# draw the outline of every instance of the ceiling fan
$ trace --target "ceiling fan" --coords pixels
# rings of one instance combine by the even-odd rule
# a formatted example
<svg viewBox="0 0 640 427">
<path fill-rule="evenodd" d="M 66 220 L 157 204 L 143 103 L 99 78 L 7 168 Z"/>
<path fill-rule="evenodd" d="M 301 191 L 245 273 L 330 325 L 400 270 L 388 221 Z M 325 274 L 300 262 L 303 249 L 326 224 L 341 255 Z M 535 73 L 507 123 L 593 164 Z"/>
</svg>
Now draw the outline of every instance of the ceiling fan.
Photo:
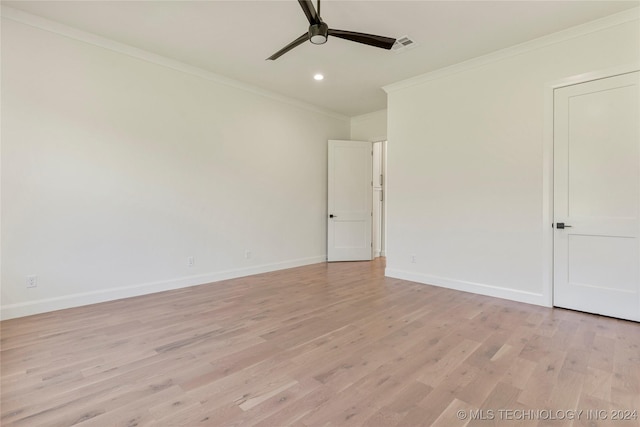
<svg viewBox="0 0 640 427">
<path fill-rule="evenodd" d="M 318 7 L 316 11 L 311 0 L 298 0 L 308 20 L 310 25 L 307 32 L 306 32 L 289 44 L 269 57 L 268 60 L 274 60 L 308 40 L 314 44 L 325 44 L 329 35 L 364 44 L 389 50 L 394 44 L 396 39 L 387 37 L 356 32 L 332 29 L 323 21 L 320 15 L 320 0 L 317 1 Z"/>
</svg>

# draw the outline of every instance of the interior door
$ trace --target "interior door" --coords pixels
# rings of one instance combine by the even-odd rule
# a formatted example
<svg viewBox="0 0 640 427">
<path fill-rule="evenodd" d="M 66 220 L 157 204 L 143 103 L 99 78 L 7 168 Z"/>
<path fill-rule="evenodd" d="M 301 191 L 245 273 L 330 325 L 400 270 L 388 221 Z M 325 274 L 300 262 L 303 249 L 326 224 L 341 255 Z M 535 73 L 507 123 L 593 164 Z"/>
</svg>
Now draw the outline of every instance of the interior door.
<svg viewBox="0 0 640 427">
<path fill-rule="evenodd" d="M 356 261 L 372 259 L 372 146 L 371 142 L 355 141 L 345 141 L 331 140 L 328 144 L 328 244 L 327 257 L 328 261 Z"/>
<path fill-rule="evenodd" d="M 640 246 L 639 242 L 640 168 L 640 73 L 636 72 L 556 89 L 554 97 L 554 305 L 562 307 L 627 319 L 640 320 Z"/>
</svg>

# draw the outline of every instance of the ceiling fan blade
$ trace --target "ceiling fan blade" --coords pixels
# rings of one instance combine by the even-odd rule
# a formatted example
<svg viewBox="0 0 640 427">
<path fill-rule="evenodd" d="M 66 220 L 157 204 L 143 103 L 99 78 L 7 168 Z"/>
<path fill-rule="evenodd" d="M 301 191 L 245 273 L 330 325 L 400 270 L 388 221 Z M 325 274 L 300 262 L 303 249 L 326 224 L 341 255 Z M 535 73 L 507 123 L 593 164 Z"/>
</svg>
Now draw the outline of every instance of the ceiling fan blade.
<svg viewBox="0 0 640 427">
<path fill-rule="evenodd" d="M 315 9 L 311 0 L 298 0 L 300 5 L 302 8 L 308 20 L 311 25 L 318 24 L 321 22 L 318 14 Z"/>
<path fill-rule="evenodd" d="M 306 32 L 303 34 L 283 48 L 275 53 L 266 60 L 274 60 L 278 58 L 289 51 L 303 43 L 309 39 L 308 32 Z"/>
<path fill-rule="evenodd" d="M 329 35 L 360 43 L 364 44 L 389 50 L 395 43 L 396 39 L 388 37 L 348 31 L 332 29 L 328 29 L 328 33 Z"/>
</svg>

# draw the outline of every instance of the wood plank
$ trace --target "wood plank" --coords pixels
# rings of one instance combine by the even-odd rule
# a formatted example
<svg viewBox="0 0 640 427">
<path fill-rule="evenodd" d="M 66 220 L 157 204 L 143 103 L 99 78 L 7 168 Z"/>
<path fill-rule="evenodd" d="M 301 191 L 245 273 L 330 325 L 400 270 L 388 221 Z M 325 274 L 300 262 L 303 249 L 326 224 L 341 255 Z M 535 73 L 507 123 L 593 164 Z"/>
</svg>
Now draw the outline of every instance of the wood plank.
<svg viewBox="0 0 640 427">
<path fill-rule="evenodd" d="M 114 425 L 339 426 L 499 425 L 498 420 L 485 420 L 456 417 L 457 411 L 560 409 L 632 409 L 640 407 L 640 324 L 565 310 L 539 307 L 384 277 L 384 259 L 371 262 L 314 265 L 0 322 L 0 423 L 5 426 L 58 425 Z M 508 425 L 548 425 L 547 420 L 510 420 Z M 572 425 L 593 425 L 583 420 Z M 563 421 L 552 425 L 570 425 Z"/>
</svg>

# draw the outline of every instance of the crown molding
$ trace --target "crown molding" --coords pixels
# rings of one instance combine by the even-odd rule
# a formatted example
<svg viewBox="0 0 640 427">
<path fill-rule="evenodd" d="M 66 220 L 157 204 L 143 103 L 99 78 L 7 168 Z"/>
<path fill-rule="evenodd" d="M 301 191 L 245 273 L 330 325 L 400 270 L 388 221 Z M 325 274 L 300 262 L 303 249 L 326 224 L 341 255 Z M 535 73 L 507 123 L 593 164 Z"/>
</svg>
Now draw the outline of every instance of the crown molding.
<svg viewBox="0 0 640 427">
<path fill-rule="evenodd" d="M 640 19 L 640 7 L 635 7 L 603 18 L 576 26 L 545 36 L 465 61 L 398 82 L 381 87 L 388 93 L 398 91 L 441 78 L 496 62 L 551 45 L 596 32 L 632 21 Z"/>
<path fill-rule="evenodd" d="M 268 98 L 272 100 L 302 109 L 321 114 L 340 120 L 349 121 L 350 117 L 264 89 L 229 78 L 198 67 L 119 42 L 81 30 L 77 29 L 61 23 L 44 18 L 3 5 L 1 5 L 1 17 L 82 42 L 103 48 L 181 72 L 199 77 L 203 79 Z"/>
<path fill-rule="evenodd" d="M 385 109 L 387 108 L 360 115 L 351 117 L 351 123 L 356 123 L 367 120 L 373 118 L 382 113 L 386 115 L 387 109 Z"/>
</svg>

